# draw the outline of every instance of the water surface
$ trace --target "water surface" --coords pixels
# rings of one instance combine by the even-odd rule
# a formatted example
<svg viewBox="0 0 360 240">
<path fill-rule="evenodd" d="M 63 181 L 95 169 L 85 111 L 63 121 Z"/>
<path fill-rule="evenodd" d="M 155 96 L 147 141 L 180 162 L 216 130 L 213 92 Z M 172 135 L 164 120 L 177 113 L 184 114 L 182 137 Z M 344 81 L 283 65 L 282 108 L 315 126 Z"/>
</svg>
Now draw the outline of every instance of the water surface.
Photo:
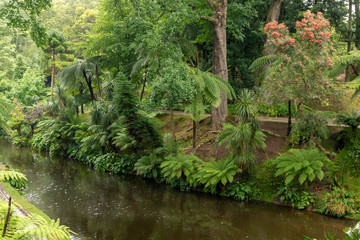
<svg viewBox="0 0 360 240">
<path fill-rule="evenodd" d="M 42 210 L 50 217 L 55 219 L 60 218 L 62 224 L 66 225 L 79 234 L 76 238 L 83 239 L 134 239 L 138 240 L 151 239 L 177 239 L 182 240 L 201 239 L 303 239 L 303 235 L 321 238 L 326 230 L 338 235 L 342 233 L 343 228 L 355 225 L 356 221 L 352 221 L 330 217 L 280 206 L 256 202 L 241 202 L 224 198 L 211 196 L 200 193 L 186 193 L 134 176 L 120 176 L 95 172 L 87 167 L 69 159 L 56 158 L 24 148 L 18 148 L 2 141 L 0 145 L 0 153 L 2 161 L 26 174 L 29 181 L 25 194 L 25 198 Z"/>
</svg>

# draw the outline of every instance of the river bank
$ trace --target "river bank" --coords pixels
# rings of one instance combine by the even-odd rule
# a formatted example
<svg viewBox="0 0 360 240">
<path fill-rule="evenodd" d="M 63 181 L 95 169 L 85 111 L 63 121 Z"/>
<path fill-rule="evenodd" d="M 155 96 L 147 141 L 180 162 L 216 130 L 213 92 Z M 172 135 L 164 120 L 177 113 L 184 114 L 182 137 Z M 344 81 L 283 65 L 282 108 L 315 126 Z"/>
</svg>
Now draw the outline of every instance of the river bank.
<svg viewBox="0 0 360 240">
<path fill-rule="evenodd" d="M 54 157 L 24 148 L 18 148 L 6 142 L 0 142 L 0 153 L 3 157 L 3 161 L 24 173 L 29 180 L 28 187 L 25 191 L 25 198 L 52 218 L 60 218 L 63 223 L 79 234 L 76 238 L 83 239 L 231 239 L 238 238 L 261 239 L 302 239 L 304 235 L 321 238 L 324 232 L 331 232 L 339 236 L 343 236 L 342 229 L 355 225 L 356 221 L 335 218 L 266 203 L 237 201 L 229 199 L 196 192 L 184 193 L 165 185 L 130 175 L 126 176 L 95 172 L 90 168 L 70 159 Z"/>
</svg>

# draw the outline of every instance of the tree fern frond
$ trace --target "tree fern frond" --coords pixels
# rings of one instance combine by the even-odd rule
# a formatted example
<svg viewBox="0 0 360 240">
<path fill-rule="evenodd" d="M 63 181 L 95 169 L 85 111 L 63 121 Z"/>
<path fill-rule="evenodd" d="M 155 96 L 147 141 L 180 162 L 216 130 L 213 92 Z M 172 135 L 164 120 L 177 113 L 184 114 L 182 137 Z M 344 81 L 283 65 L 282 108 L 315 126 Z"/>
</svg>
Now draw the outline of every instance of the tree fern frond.
<svg viewBox="0 0 360 240">
<path fill-rule="evenodd" d="M 273 63 L 276 59 L 277 61 L 278 56 L 273 54 L 274 55 L 268 55 L 261 57 L 257 59 L 250 65 L 249 70 L 252 72 L 254 72 L 263 68 L 267 65 Z"/>
</svg>

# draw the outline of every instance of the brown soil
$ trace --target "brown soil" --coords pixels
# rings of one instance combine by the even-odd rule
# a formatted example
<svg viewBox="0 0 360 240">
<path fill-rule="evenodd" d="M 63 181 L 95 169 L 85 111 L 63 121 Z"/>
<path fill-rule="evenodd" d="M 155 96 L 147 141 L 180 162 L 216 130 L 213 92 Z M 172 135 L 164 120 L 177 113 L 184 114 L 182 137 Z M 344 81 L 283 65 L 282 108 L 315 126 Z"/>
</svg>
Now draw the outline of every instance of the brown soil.
<svg viewBox="0 0 360 240">
<path fill-rule="evenodd" d="M 259 148 L 258 159 L 261 162 L 267 159 L 277 156 L 285 150 L 287 146 L 285 137 L 287 129 L 287 125 L 286 121 L 276 122 L 272 119 L 268 121 L 264 120 L 261 124 L 261 129 L 266 130 L 265 134 L 266 136 L 266 144 L 267 146 L 264 150 Z M 207 115 L 200 123 L 197 129 L 197 149 L 195 153 L 197 156 L 203 159 L 213 158 L 218 159 L 225 157 L 229 154 L 229 150 L 224 146 L 216 146 L 216 137 L 218 132 L 211 131 L 211 118 Z M 181 114 L 176 114 L 174 117 L 176 133 L 176 140 L 181 143 L 182 148 L 185 153 L 193 153 L 192 144 L 192 121 L 190 116 Z M 165 124 L 159 128 L 162 133 L 169 133 L 171 128 L 170 125 L 170 116 L 166 114 L 159 116 L 159 119 Z"/>
</svg>

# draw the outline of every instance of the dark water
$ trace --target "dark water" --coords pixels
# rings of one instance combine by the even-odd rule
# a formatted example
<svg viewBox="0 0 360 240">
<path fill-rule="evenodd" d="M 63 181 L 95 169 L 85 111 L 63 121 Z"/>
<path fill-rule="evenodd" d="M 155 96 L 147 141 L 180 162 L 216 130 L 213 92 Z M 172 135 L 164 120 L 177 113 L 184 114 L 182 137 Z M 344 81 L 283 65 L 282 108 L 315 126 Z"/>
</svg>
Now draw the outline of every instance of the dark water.
<svg viewBox="0 0 360 240">
<path fill-rule="evenodd" d="M 46 155 L 26 149 L 19 149 L 5 142 L 0 142 L 0 154 L 4 162 L 26 174 L 29 181 L 25 197 L 52 218 L 60 218 L 62 224 L 66 225 L 79 234 L 76 238 L 85 239 L 162 239 L 166 240 L 178 239 L 303 239 L 304 234 L 318 238 L 323 237 L 324 230 L 341 235 L 343 227 L 353 226 L 357 222 L 334 218 L 274 205 L 254 202 L 247 203 L 195 193 L 185 193 L 132 176 L 119 176 L 97 173 L 73 161 L 59 158 L 50 158 Z"/>
</svg>

